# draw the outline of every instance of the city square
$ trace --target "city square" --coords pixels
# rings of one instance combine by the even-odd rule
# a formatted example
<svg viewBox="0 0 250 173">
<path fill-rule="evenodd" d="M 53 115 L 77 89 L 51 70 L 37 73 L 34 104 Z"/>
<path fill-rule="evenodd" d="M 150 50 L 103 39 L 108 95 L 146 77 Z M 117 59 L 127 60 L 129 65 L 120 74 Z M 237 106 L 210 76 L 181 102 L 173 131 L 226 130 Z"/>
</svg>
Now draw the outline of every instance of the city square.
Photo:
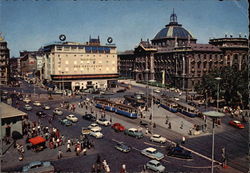
<svg viewBox="0 0 250 173">
<path fill-rule="evenodd" d="M 37 1 L 15 2 L 4 2 L 2 6 L 3 12 L 3 30 L 0 36 L 1 73 L 1 100 L 0 104 L 1 132 L 1 172 L 143 172 L 228 172 L 232 173 L 249 172 L 249 121 L 250 117 L 249 108 L 249 38 L 247 27 L 247 0 L 233 2 L 224 1 L 208 2 L 178 2 L 118 1 L 105 2 L 101 1 L 43 2 Z M 207 7 L 214 10 L 213 16 L 218 18 L 211 22 L 209 17 L 199 12 L 190 13 L 194 7 L 201 8 L 209 14 Z M 12 20 L 13 16 L 7 14 L 14 10 L 18 16 L 13 30 L 9 30 L 10 26 L 8 19 Z M 31 19 L 30 27 L 23 30 L 20 24 L 30 23 L 23 18 Z M 49 20 L 48 26 L 37 23 L 36 19 Z M 149 23 L 155 25 L 145 29 L 150 31 L 136 31 Z M 156 14 L 150 14 L 148 20 L 144 12 L 150 8 Z M 114 14 L 120 10 L 112 22 L 106 19 Z M 18 5 L 25 7 L 27 12 L 19 11 Z M 229 15 L 226 17 L 216 10 L 217 8 Z M 49 11 L 54 18 L 47 19 Z M 79 18 L 84 18 L 83 24 L 79 23 Z M 235 14 L 241 20 L 234 20 Z M 137 6 L 142 8 L 136 13 Z M 29 11 L 34 15 L 32 20 Z M 158 15 L 164 11 L 163 17 Z M 81 29 L 87 24 L 86 30 Z M 234 14 L 228 14 L 234 9 Z M 53 8 L 61 8 L 61 11 Z M 225 19 L 232 17 L 230 21 Z"/>
</svg>

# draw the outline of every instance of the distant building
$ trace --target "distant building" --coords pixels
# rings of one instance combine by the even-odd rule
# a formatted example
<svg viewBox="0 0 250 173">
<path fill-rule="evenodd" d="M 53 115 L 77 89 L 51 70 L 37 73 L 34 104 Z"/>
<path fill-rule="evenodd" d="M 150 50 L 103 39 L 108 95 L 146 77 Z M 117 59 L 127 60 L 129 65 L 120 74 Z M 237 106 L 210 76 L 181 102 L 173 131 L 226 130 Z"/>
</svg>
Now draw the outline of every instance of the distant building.
<svg viewBox="0 0 250 173">
<path fill-rule="evenodd" d="M 10 80 L 10 69 L 9 64 L 10 54 L 9 50 L 7 46 L 7 43 L 1 35 L 0 36 L 0 85 L 6 85 L 10 82 L 9 78 Z"/>
<path fill-rule="evenodd" d="M 20 56 L 21 60 L 20 58 L 21 73 L 23 76 L 34 75 L 34 74 L 36 70 L 36 57 L 37 51 L 22 51 L 21 53 L 20 51 Z"/>
<path fill-rule="evenodd" d="M 80 43 L 72 42 L 61 42 L 45 46 L 43 50 L 44 52 L 44 57 L 43 78 L 49 82 L 55 83 L 58 88 L 63 88 L 67 89 L 76 90 L 90 88 L 104 88 L 111 87 L 116 85 L 116 80 L 118 76 L 117 67 L 117 53 L 116 46 L 109 44 L 105 45 L 101 45 L 99 39 L 94 39 L 90 38 L 88 42 L 84 44 Z"/>
<path fill-rule="evenodd" d="M 11 136 L 14 131 L 19 132 L 22 136 L 23 134 L 23 130 L 22 121 L 27 115 L 27 113 L 21 111 L 13 107 L 2 102 L 0 102 L 0 119 L 1 129 L 0 138 L 4 138 L 6 136 L 11 137 Z"/>
<path fill-rule="evenodd" d="M 12 77 L 17 76 L 19 75 L 21 71 L 20 68 L 20 58 L 17 58 L 14 57 L 10 58 L 10 74 Z"/>
<path fill-rule="evenodd" d="M 200 44 L 196 43 L 197 39 L 188 31 L 182 27 L 182 25 L 178 23 L 176 14 L 174 12 L 170 17 L 170 23 L 157 33 L 155 37 L 150 41 L 143 41 L 142 39 L 138 46 L 132 51 L 127 51 L 118 54 L 119 67 L 118 68 L 121 76 L 130 76 L 137 81 L 144 81 L 153 80 L 163 84 L 167 84 L 173 86 L 184 89 L 194 90 L 194 86 L 200 83 L 203 75 L 207 74 L 216 68 L 221 68 L 228 65 L 235 65 L 239 70 L 246 66 L 247 61 L 248 39 L 240 37 L 238 38 L 226 38 L 211 39 L 208 44 Z"/>
</svg>

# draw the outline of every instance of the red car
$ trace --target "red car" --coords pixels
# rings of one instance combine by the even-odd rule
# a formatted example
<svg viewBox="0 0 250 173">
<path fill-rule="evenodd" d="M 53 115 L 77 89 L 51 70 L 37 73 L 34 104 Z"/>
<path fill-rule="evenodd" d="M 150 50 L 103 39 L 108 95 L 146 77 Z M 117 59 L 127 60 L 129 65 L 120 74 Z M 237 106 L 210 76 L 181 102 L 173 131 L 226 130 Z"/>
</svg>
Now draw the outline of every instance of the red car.
<svg viewBox="0 0 250 173">
<path fill-rule="evenodd" d="M 110 127 L 116 131 L 120 131 L 121 132 L 125 130 L 125 127 L 123 126 L 119 123 L 115 123 Z"/>
<path fill-rule="evenodd" d="M 240 121 L 236 120 L 232 120 L 228 122 L 230 123 L 229 124 L 235 127 L 242 129 L 244 128 L 244 126 Z"/>
</svg>

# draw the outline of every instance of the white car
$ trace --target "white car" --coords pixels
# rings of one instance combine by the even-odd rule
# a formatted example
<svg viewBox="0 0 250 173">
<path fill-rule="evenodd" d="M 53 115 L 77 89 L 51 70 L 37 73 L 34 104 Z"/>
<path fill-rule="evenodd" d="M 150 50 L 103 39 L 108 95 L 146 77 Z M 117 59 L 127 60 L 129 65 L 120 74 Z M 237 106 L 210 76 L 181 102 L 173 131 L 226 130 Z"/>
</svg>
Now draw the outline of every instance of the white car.
<svg viewBox="0 0 250 173">
<path fill-rule="evenodd" d="M 56 109 L 52 112 L 55 114 L 60 116 L 63 115 L 63 111 L 58 108 L 54 108 Z"/>
<path fill-rule="evenodd" d="M 177 101 L 181 100 L 177 97 L 175 97 L 173 98 Z"/>
<path fill-rule="evenodd" d="M 28 103 L 32 102 L 31 101 L 30 99 L 26 97 L 26 98 L 23 99 L 23 102 Z"/>
<path fill-rule="evenodd" d="M 103 134 L 99 131 L 97 130 L 99 129 L 92 128 L 90 133 L 88 134 L 96 138 L 103 138 Z"/>
<path fill-rule="evenodd" d="M 102 129 L 98 124 L 94 123 L 90 124 L 88 127 L 90 130 L 95 129 L 95 131 L 98 130 L 96 131 L 101 131 Z"/>
<path fill-rule="evenodd" d="M 24 109 L 28 111 L 32 110 L 32 107 L 30 105 L 26 104 L 24 107 Z"/>
<path fill-rule="evenodd" d="M 43 105 L 43 109 L 48 110 L 50 110 L 50 106 L 49 106 L 45 104 Z"/>
<path fill-rule="evenodd" d="M 158 89 L 155 89 L 154 91 L 155 93 L 159 93 L 162 92 Z"/>
<path fill-rule="evenodd" d="M 162 143 L 166 143 L 167 139 L 166 138 L 161 136 L 162 135 L 157 134 L 153 134 L 150 138 L 150 142 L 151 141 Z"/>
<path fill-rule="evenodd" d="M 71 114 L 65 117 L 67 118 L 67 119 L 73 122 L 77 122 L 78 120 L 78 119 L 75 115 Z"/>
<path fill-rule="evenodd" d="M 107 126 L 111 125 L 111 122 L 104 118 L 101 118 L 96 121 L 96 122 L 101 125 Z"/>
<path fill-rule="evenodd" d="M 38 101 L 34 101 L 33 105 L 37 106 L 41 106 L 41 103 Z"/>
</svg>

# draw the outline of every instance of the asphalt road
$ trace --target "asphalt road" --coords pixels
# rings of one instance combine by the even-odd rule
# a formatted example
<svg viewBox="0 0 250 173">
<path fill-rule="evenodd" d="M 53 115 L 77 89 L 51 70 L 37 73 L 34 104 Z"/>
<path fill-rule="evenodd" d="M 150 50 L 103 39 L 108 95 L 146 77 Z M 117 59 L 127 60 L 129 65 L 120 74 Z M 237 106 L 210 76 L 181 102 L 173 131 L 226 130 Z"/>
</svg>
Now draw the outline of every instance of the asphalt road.
<svg viewBox="0 0 250 173">
<path fill-rule="evenodd" d="M 104 139 L 93 139 L 95 144 L 95 150 L 89 153 L 87 156 L 73 157 L 52 161 L 58 171 L 89 172 L 92 164 L 96 162 L 97 154 L 100 154 L 102 159 L 106 159 L 110 166 L 112 172 L 118 172 L 120 169 L 122 164 L 126 164 L 127 170 L 129 172 L 137 172 L 141 171 L 144 164 L 151 159 L 140 154 L 140 150 L 150 146 L 153 146 L 166 155 L 165 145 L 150 142 L 147 136 L 139 140 L 129 136 L 126 136 L 122 133 L 116 133 L 109 127 L 103 127 Z M 216 133 L 215 140 L 215 160 L 221 160 L 221 148 L 226 147 L 229 159 L 229 165 L 243 172 L 247 172 L 247 166 L 244 158 L 247 152 L 247 128 L 241 130 L 228 126 L 227 123 L 230 119 L 230 117 L 224 117 L 222 126 L 223 130 L 218 129 L 219 133 Z M 211 161 L 210 161 L 193 153 L 193 160 L 183 160 L 174 158 L 167 156 L 162 160 L 162 164 L 166 167 L 168 172 L 210 172 Z M 199 153 L 208 157 L 211 156 L 211 136 L 201 136 L 203 137 L 192 138 L 188 140 L 185 146 Z M 51 123 L 59 129 L 64 136 L 72 138 L 79 137 L 81 127 L 87 126 L 91 123 L 82 119 L 80 114 L 72 113 L 79 118 L 79 122 L 70 127 L 66 127 L 62 125 L 56 120 Z M 158 126 L 154 132 L 162 135 L 175 142 L 180 142 L 181 135 L 165 129 L 165 128 Z M 114 148 L 117 141 L 126 143 L 133 147 L 132 151 L 126 154 L 119 151 Z M 21 110 L 27 112 L 30 120 L 37 121 L 38 118 L 35 113 L 42 108 L 34 106 L 32 111 L 26 111 L 21 107 L 25 104 L 19 100 Z M 33 87 L 25 82 L 24 81 L 20 88 L 15 88 L 16 91 L 22 91 L 25 93 L 33 93 L 32 90 Z M 52 106 L 52 110 L 44 111 L 51 115 L 53 108 L 57 107 L 61 101 L 56 100 L 46 101 L 45 102 Z M 138 120 L 132 120 L 124 117 L 119 118 L 130 124 L 138 126 Z M 40 156 L 41 160 L 51 160 L 41 151 Z M 75 98 L 64 98 L 71 102 L 75 102 L 81 99 L 77 97 Z M 35 91 L 40 94 L 48 92 L 37 87 Z M 135 87 L 131 91 L 145 91 L 145 88 Z M 15 167 L 10 167 L 5 171 L 12 171 L 21 167 L 20 165 Z M 120 97 L 123 95 L 129 93 L 121 93 L 110 96 L 105 97 Z M 48 126 L 48 119 L 41 119 L 41 123 Z M 64 116 L 70 114 L 71 112 L 64 110 Z M 221 172 L 221 169 L 217 168 L 216 167 L 215 172 Z M 13 90 L 13 88 L 5 88 L 5 90 Z M 242 157 L 242 161 L 238 159 Z"/>
</svg>

